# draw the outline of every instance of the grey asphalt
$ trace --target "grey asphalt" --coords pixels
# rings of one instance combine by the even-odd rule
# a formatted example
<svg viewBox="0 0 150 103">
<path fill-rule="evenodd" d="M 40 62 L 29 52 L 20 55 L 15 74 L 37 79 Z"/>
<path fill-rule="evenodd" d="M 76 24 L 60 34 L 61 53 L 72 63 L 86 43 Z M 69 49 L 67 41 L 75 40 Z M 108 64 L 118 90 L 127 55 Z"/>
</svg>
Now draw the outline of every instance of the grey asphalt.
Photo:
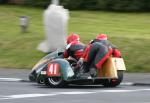
<svg viewBox="0 0 150 103">
<path fill-rule="evenodd" d="M 93 86 L 86 86 L 80 87 L 82 86 L 77 87 L 63 88 L 49 88 L 42 85 L 38 85 L 34 83 L 22 82 L 0 82 L 0 103 L 83 103 L 81 102 L 88 103 L 133 103 L 150 103 L 150 98 L 149 100 L 150 92 L 150 87 L 143 86 L 145 87 L 137 86 L 121 86 L 114 88 L 108 88 Z M 35 97 L 31 97 L 29 96 L 34 96 L 35 94 Z"/>
<path fill-rule="evenodd" d="M 136 85 L 150 85 L 150 73 L 125 73 L 124 78 L 124 80 L 122 81 L 127 82 L 131 82 L 135 84 Z"/>
<path fill-rule="evenodd" d="M 105 88 L 101 86 L 73 86 L 66 88 L 50 88 L 43 85 L 40 85 L 36 83 L 28 82 L 16 82 L 0 81 L 0 103 L 83 103 L 81 102 L 90 103 L 140 103 L 150 103 L 150 98 L 149 100 L 150 92 L 150 86 L 146 85 L 147 86 L 141 86 L 121 85 L 115 88 Z M 0 72 L 0 78 L 17 78 L 25 80 L 28 80 L 28 75 L 30 72 L 30 70 L 24 69 L 2 69 L 1 67 Z M 125 73 L 123 82 L 146 83 L 150 83 L 150 73 Z"/>
</svg>

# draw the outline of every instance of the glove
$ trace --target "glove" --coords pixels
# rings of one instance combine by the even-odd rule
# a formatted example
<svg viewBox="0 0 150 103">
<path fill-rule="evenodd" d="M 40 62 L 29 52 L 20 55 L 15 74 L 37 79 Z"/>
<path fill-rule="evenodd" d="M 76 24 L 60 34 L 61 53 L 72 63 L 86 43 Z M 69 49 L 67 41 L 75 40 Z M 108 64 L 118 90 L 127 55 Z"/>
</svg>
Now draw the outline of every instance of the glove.
<svg viewBox="0 0 150 103">
<path fill-rule="evenodd" d="M 83 57 L 82 59 L 81 57 L 77 63 L 78 67 L 81 67 L 84 61 Z"/>
</svg>

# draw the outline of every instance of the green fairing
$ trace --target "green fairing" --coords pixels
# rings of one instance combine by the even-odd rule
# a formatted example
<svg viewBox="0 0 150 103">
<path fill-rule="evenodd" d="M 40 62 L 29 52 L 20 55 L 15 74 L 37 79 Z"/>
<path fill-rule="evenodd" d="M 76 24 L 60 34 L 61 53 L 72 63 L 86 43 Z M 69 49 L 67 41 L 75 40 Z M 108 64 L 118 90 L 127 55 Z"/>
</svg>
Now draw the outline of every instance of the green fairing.
<svg viewBox="0 0 150 103">
<path fill-rule="evenodd" d="M 60 50 L 57 50 L 57 51 L 50 53 L 46 56 L 41 59 L 41 60 L 50 59 L 59 58 L 58 52 L 59 54 Z"/>
<path fill-rule="evenodd" d="M 65 81 L 69 80 L 69 77 L 70 79 L 73 75 L 74 77 L 74 73 L 68 61 L 64 59 L 56 59 L 50 62 L 53 63 L 58 63 L 60 67 L 60 71 L 62 74 L 62 76 Z"/>
</svg>

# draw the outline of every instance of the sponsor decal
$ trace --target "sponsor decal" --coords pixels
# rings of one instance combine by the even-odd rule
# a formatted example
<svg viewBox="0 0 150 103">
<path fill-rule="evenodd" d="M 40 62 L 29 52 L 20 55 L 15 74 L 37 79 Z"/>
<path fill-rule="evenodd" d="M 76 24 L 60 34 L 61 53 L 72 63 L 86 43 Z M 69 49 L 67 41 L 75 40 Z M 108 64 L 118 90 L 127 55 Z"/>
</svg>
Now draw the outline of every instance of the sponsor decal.
<svg viewBox="0 0 150 103">
<path fill-rule="evenodd" d="M 42 76 L 43 75 L 46 75 L 46 71 L 41 71 Z"/>
</svg>

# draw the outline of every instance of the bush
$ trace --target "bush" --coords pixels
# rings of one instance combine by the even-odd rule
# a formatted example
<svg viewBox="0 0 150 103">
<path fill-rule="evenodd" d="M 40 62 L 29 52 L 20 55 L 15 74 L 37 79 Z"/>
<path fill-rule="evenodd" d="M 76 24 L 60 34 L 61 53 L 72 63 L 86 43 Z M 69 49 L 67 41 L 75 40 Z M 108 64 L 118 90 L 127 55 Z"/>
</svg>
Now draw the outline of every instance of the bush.
<svg viewBox="0 0 150 103">
<path fill-rule="evenodd" d="M 144 6 L 144 2 L 140 2 L 143 0 L 115 0 L 112 2 L 114 2 L 111 9 L 117 11 L 142 11 Z"/>
<path fill-rule="evenodd" d="M 74 9 L 72 10 L 77 9 L 92 10 L 106 10 L 121 11 L 150 11 L 150 1 L 148 0 L 61 0 L 62 4 L 67 8 L 70 9 Z"/>
<path fill-rule="evenodd" d="M 77 10 L 82 9 L 82 5 L 84 1 L 85 0 L 62 0 L 61 3 L 64 7 L 72 10 Z"/>
<path fill-rule="evenodd" d="M 150 11 L 150 0 L 60 0 L 60 4 L 64 6 L 66 8 L 73 10 L 103 10 L 120 11 Z M 26 0 L 26 5 L 36 6 L 41 7 L 46 7 L 50 4 L 50 0 Z"/>
<path fill-rule="evenodd" d="M 51 0 L 25 0 L 25 5 L 39 7 L 47 7 L 51 2 Z"/>
<path fill-rule="evenodd" d="M 83 9 L 90 10 L 98 10 L 99 8 L 97 7 L 100 7 L 96 4 L 98 4 L 98 0 L 84 0 L 83 5 L 82 3 Z"/>
<path fill-rule="evenodd" d="M 8 0 L 0 0 L 0 4 L 4 4 L 8 2 Z"/>
<path fill-rule="evenodd" d="M 113 0 L 98 0 L 97 5 L 100 10 L 111 10 L 112 8 L 113 2 L 112 4 Z"/>
</svg>

